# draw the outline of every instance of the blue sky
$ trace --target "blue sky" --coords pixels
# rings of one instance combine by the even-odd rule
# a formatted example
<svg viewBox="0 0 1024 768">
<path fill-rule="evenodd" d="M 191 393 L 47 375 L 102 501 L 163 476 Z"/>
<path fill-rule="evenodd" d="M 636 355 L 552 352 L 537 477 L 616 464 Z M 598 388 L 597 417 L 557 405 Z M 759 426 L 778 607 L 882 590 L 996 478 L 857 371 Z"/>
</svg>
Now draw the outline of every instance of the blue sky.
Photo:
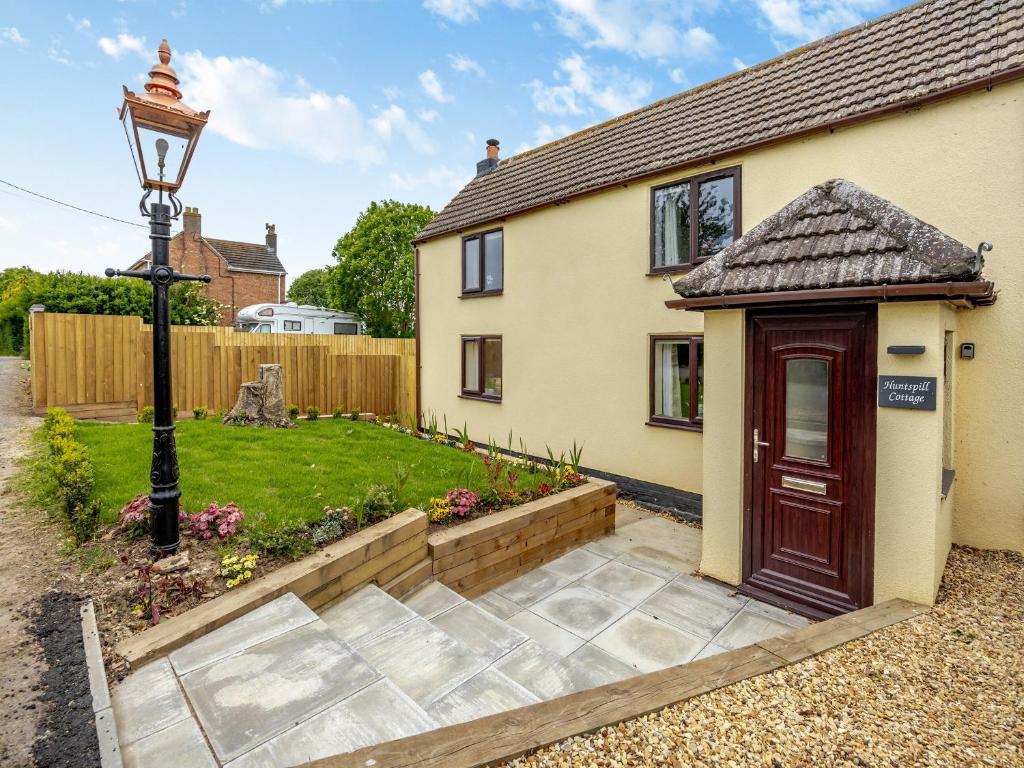
<svg viewBox="0 0 1024 768">
<path fill-rule="evenodd" d="M 296 0 L 66 2 L 0 2 L 0 89 L 5 107 L 0 126 L 0 179 L 108 215 L 136 221 L 139 193 L 124 135 L 116 119 L 123 83 L 140 90 L 161 38 L 169 40 L 187 104 L 212 113 L 180 196 L 184 204 L 201 208 L 205 235 L 261 242 L 266 222 L 277 223 L 280 255 L 291 276 L 330 262 L 332 246 L 372 199 L 392 198 L 440 207 L 472 176 L 488 137 L 500 138 L 504 157 L 772 57 L 797 45 L 892 10 L 901 0 Z M 18 264 L 101 273 L 106 266 L 125 267 L 149 248 L 146 230 L 63 209 L 0 185 L 0 268 Z"/>
</svg>

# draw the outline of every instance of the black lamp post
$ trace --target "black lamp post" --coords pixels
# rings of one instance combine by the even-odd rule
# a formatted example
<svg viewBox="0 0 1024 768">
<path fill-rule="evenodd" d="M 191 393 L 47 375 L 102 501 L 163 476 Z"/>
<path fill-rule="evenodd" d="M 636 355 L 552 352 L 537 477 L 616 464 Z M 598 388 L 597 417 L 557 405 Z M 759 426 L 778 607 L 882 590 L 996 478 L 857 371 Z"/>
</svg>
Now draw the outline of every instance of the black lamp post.
<svg viewBox="0 0 1024 768">
<path fill-rule="evenodd" d="M 186 275 L 174 271 L 169 263 L 170 222 L 181 214 L 182 206 L 175 196 L 182 183 L 201 131 L 210 112 L 198 113 L 182 103 L 176 73 L 170 65 L 171 51 L 165 39 L 158 50 L 159 62 L 150 71 L 144 94 L 137 95 L 124 87 L 124 101 L 119 114 L 127 135 L 140 182 L 145 191 L 140 203 L 141 213 L 149 218 L 152 259 L 150 268 L 142 271 L 106 269 L 107 277 L 126 276 L 149 280 L 153 289 L 153 327 L 154 437 L 151 469 L 150 518 L 153 554 L 157 557 L 175 552 L 179 545 L 179 469 L 176 455 L 172 401 L 169 288 L 173 283 L 185 280 L 210 282 L 211 277 Z M 147 203 L 153 190 L 158 191 L 158 202 Z M 170 204 L 163 202 L 166 191 Z"/>
</svg>

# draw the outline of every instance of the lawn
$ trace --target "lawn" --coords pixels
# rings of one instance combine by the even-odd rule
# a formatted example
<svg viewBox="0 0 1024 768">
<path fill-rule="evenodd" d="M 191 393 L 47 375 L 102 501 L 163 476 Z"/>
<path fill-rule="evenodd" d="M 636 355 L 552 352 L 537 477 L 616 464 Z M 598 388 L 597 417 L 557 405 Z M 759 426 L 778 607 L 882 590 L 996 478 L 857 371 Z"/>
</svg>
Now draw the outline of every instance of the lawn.
<svg viewBox="0 0 1024 768">
<path fill-rule="evenodd" d="M 212 420 L 184 421 L 177 424 L 177 451 L 181 470 L 182 506 L 187 512 L 198 512 L 211 501 L 236 502 L 246 515 L 248 526 L 271 527 L 284 524 L 312 522 L 322 515 L 324 506 L 354 506 L 374 482 L 393 486 L 397 469 L 406 468 L 409 477 L 401 493 L 400 506 L 426 508 L 429 499 L 461 486 L 477 491 L 486 481 L 482 457 L 366 423 L 322 418 L 317 421 L 299 421 L 297 429 L 283 430 L 226 426 Z M 148 492 L 152 434 L 149 425 L 78 422 L 78 439 L 86 445 L 95 470 L 94 498 L 102 502 L 102 522 L 115 523 L 118 509 L 139 494 Z M 544 476 L 522 473 L 518 487 L 536 489 Z"/>
</svg>

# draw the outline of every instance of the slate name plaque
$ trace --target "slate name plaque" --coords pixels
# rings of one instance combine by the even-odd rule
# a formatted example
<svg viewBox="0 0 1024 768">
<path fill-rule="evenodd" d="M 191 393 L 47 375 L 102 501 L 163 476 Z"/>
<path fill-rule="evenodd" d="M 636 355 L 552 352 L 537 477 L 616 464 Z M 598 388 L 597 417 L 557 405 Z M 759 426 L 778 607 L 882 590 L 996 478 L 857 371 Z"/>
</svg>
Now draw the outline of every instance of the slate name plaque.
<svg viewBox="0 0 1024 768">
<path fill-rule="evenodd" d="M 933 377 L 905 376 L 890 375 L 878 375 L 878 407 L 903 408 L 925 410 L 936 410 L 936 391 L 937 379 Z"/>
</svg>

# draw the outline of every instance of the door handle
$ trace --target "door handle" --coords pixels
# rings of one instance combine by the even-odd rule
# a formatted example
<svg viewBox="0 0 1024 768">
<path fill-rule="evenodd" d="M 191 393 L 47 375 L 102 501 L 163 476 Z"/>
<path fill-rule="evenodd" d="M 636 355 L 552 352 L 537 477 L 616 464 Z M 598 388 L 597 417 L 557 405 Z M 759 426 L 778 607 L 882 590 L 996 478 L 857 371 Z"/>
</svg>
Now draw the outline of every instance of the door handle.
<svg viewBox="0 0 1024 768">
<path fill-rule="evenodd" d="M 753 434 L 753 443 L 752 447 L 753 453 L 753 463 L 759 463 L 759 447 L 769 447 L 771 443 L 760 441 L 759 438 L 759 430 L 754 427 Z"/>
</svg>

